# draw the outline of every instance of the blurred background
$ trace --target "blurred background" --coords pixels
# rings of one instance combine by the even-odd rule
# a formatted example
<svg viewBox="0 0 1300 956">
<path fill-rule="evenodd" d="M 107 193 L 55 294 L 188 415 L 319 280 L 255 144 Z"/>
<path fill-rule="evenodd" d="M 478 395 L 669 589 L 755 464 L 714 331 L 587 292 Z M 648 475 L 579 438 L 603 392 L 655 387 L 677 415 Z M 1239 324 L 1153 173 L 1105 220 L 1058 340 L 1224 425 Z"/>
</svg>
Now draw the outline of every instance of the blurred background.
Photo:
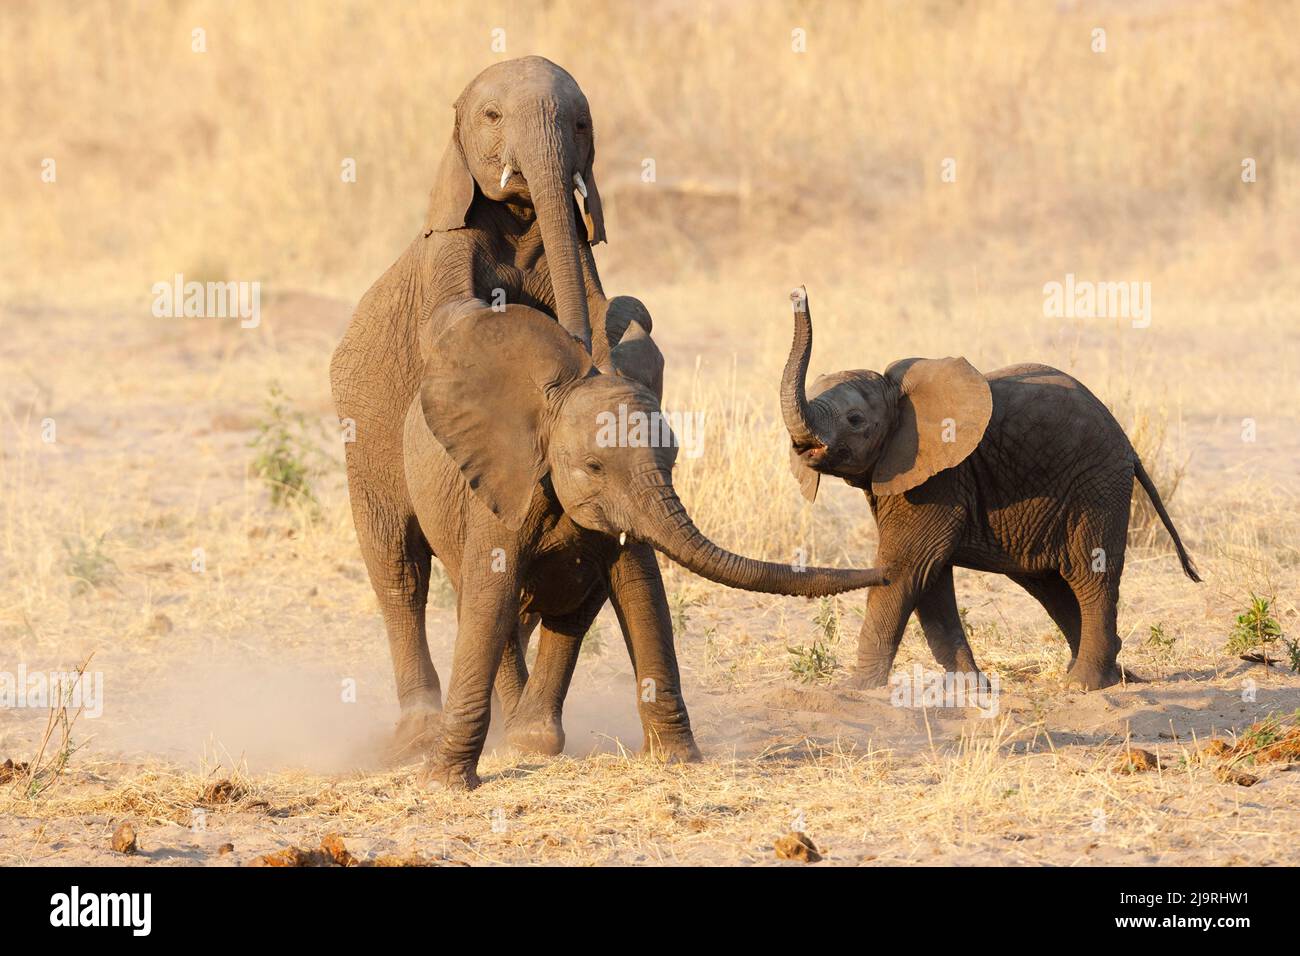
<svg viewBox="0 0 1300 956">
<path fill-rule="evenodd" d="M 10 2 L 0 18 L 0 178 L 5 214 L 0 243 L 0 280 L 5 297 L 26 296 L 139 297 L 160 277 L 227 278 L 322 290 L 355 300 L 416 233 L 435 166 L 450 131 L 451 103 L 475 73 L 498 59 L 537 53 L 573 73 L 593 105 L 598 147 L 597 173 L 608 210 L 610 242 L 599 254 L 617 293 L 686 273 L 703 273 L 721 293 L 746 270 L 809 281 L 846 272 L 871 283 L 898 273 L 923 273 L 926 296 L 943 298 L 945 280 L 980 289 L 1102 268 L 1114 279 L 1165 274 L 1212 286 L 1256 281 L 1296 247 L 1300 185 L 1300 5 L 1210 0 L 759 2 L 420 2 L 396 0 L 325 2 Z M 1240 176 L 1243 157 L 1256 160 L 1259 180 L 1245 188 Z M 57 162 L 57 186 L 40 179 L 46 157 Z M 956 159 L 956 183 L 940 180 L 944 159 Z M 344 160 L 356 162 L 356 183 L 341 181 Z M 645 159 L 655 161 L 655 183 L 641 181 Z M 192 52 L 195 29 L 203 30 L 207 52 Z M 1093 52 L 1095 29 L 1105 30 L 1105 52 Z"/>
</svg>

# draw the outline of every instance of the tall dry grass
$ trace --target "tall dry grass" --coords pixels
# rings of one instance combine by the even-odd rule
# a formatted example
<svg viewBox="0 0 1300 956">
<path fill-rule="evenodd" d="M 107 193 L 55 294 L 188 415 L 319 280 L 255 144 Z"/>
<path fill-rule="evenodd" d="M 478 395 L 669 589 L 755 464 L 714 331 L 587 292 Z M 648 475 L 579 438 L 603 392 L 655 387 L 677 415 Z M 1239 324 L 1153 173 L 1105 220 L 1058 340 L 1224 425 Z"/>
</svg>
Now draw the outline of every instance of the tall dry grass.
<svg viewBox="0 0 1300 956">
<path fill-rule="evenodd" d="M 644 282 L 690 270 L 727 280 L 746 262 L 810 277 L 869 271 L 877 278 L 914 265 L 969 275 L 972 258 L 983 262 L 985 286 L 1015 267 L 1056 274 L 1101 264 L 1147 274 L 1188 258 L 1187 281 L 1241 281 L 1263 259 L 1276 262 L 1296 230 L 1300 98 L 1300 4 L 1293 2 L 927 2 L 589 3 L 243 2 L 9 3 L 0 24 L 0 169 L 6 215 L 0 245 L 2 294 L 141 300 L 153 282 L 175 273 L 324 288 L 355 297 L 416 231 L 431 173 L 448 135 L 451 101 L 476 71 L 506 56 L 541 53 L 568 67 L 588 93 L 598 126 L 598 173 L 609 207 L 611 246 L 602 255 L 609 272 Z M 1245 189 L 1238 178 L 1243 156 L 1257 159 L 1260 181 Z M 940 182 L 940 162 L 957 160 L 957 185 Z M 639 181 L 645 158 L 656 160 L 657 183 Z M 341 163 L 356 159 L 357 182 L 341 182 Z M 1093 53 L 1092 30 L 1106 29 L 1107 52 Z M 41 182 L 45 158 L 56 160 L 57 183 Z M 194 29 L 205 30 L 206 53 L 191 52 Z M 796 28 L 806 32 L 806 53 L 791 51 Z M 505 53 L 491 49 L 495 29 L 505 30 Z"/>
</svg>

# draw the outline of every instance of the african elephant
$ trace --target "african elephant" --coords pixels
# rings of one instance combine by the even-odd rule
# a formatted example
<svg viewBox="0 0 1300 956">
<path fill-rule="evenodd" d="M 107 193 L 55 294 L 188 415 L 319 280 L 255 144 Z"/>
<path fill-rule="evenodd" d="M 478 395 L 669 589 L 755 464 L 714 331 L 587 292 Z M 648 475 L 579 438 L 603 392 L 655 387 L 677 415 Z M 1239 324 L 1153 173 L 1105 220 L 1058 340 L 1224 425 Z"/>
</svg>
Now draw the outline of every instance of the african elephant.
<svg viewBox="0 0 1300 956">
<path fill-rule="evenodd" d="M 523 304 L 555 317 L 567 332 L 590 348 L 599 367 L 609 362 L 604 328 L 646 316 L 643 305 L 631 298 L 605 299 L 590 246 L 605 239 L 604 215 L 593 170 L 594 152 L 592 121 L 586 99 L 571 75 L 543 58 L 529 57 L 492 65 L 471 82 L 455 103 L 454 127 L 434 179 L 424 230 L 364 296 L 331 360 L 330 377 L 336 410 L 354 438 L 345 445 L 349 493 L 361 551 L 384 617 L 400 706 L 399 739 L 410 737 L 441 707 L 441 689 L 425 641 L 425 608 L 432 555 L 417 522 L 402 463 L 402 423 L 424 375 L 417 330 L 446 304 L 475 299 Z M 583 193 L 584 210 L 579 212 L 573 190 Z"/>
<path fill-rule="evenodd" d="M 696 528 L 674 491 L 671 474 L 677 450 L 654 391 L 662 375 L 662 357 L 641 324 L 634 321 L 611 337 L 610 374 L 597 372 L 585 350 L 547 315 L 517 304 L 498 312 L 479 300 L 449 305 L 426 328 L 424 378 L 405 415 L 402 464 L 419 527 L 411 529 L 442 562 L 458 594 L 458 625 L 452 673 L 437 752 L 428 766 L 432 782 L 451 787 L 473 787 L 488 726 L 494 679 L 507 714 L 509 738 L 533 749 L 557 752 L 563 744 L 560 709 L 583 637 L 607 599 L 613 602 L 633 663 L 646 749 L 673 759 L 694 760 L 698 755 L 680 690 L 669 609 L 654 550 L 710 580 L 750 590 L 814 597 L 877 584 L 884 579 L 875 570 L 800 569 L 741 557 L 718 548 Z M 540 616 L 542 630 L 534 672 L 523 671 L 523 646 L 535 616 Z M 648 427 L 619 434 L 615 421 L 650 423 Z M 509 647 L 516 672 L 496 673 Z"/>
<path fill-rule="evenodd" d="M 864 491 L 879 530 L 879 561 L 891 569 L 889 585 L 869 591 L 853 683 L 864 688 L 886 684 L 908 617 L 915 610 L 930 648 L 945 671 L 978 675 L 955 600 L 953 566 L 1007 574 L 1042 604 L 1069 642 L 1072 657 L 1066 683 L 1094 690 L 1120 681 L 1116 611 L 1135 476 L 1144 489 L 1172 539 L 1185 575 L 1200 580 L 1152 481 L 1118 422 L 1093 394 L 1070 375 L 1040 364 L 1017 365 L 982 375 L 963 358 L 907 359 L 891 364 L 882 375 L 868 370 L 841 371 L 815 380 L 810 401 L 804 385 L 812 343 L 812 328 L 805 290 L 794 290 L 794 337 L 781 385 L 781 411 L 791 439 L 791 466 L 806 498 L 815 499 L 821 474 L 833 475 Z"/>
</svg>

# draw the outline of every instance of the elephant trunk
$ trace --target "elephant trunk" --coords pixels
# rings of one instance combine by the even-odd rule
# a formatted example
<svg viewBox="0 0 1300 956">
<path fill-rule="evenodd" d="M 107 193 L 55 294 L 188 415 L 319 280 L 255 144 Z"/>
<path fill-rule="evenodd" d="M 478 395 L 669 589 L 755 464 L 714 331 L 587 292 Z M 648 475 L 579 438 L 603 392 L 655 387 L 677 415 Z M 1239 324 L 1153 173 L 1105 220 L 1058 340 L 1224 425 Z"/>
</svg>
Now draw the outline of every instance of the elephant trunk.
<svg viewBox="0 0 1300 956">
<path fill-rule="evenodd" d="M 790 352 L 784 369 L 781 386 L 781 406 L 784 422 L 795 446 L 801 448 L 820 446 L 825 444 L 818 436 L 810 406 L 805 393 L 805 382 L 812 346 L 812 329 L 805 288 L 801 287 L 790 294 L 794 311 L 794 336 Z"/>
<path fill-rule="evenodd" d="M 730 587 L 757 592 L 807 597 L 819 597 L 886 583 L 885 573 L 878 569 L 835 569 L 778 564 L 740 556 L 719 547 L 697 529 L 673 488 L 666 472 L 655 471 L 643 480 L 639 495 L 640 505 L 634 533 L 676 562 L 701 577 Z"/>
<path fill-rule="evenodd" d="M 578 233 L 573 195 L 575 166 L 569 150 L 552 136 L 545 134 L 543 144 L 524 157 L 525 173 L 539 225 L 551 282 L 555 297 L 556 317 L 563 328 L 581 341 L 590 351 L 592 338 L 587 298 L 580 253 Z"/>
</svg>

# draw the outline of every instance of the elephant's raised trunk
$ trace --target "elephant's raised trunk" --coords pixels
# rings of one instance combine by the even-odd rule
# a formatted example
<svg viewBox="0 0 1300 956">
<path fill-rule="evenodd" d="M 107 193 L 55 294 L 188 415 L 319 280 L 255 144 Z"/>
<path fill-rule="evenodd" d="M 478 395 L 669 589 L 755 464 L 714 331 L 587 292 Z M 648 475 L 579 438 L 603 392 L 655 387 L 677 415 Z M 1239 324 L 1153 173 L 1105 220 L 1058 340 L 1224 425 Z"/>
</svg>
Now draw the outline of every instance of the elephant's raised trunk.
<svg viewBox="0 0 1300 956">
<path fill-rule="evenodd" d="M 836 569 L 778 564 L 740 556 L 717 546 L 696 528 L 670 483 L 665 472 L 653 472 L 644 478 L 638 495 L 639 513 L 634 533 L 676 562 L 706 579 L 735 588 L 759 592 L 808 597 L 819 597 L 886 583 L 885 573 L 878 569 Z"/>
<path fill-rule="evenodd" d="M 805 390 L 805 380 L 810 358 L 812 342 L 812 330 L 806 291 L 802 286 L 791 293 L 794 315 L 794 337 L 783 375 L 781 387 L 781 405 L 784 422 L 795 446 L 801 449 L 825 444 L 818 436 Z"/>
<path fill-rule="evenodd" d="M 543 134 L 544 142 L 526 157 L 524 171 L 538 220 L 549 273 L 555 296 L 556 316 L 561 326 L 584 343 L 590 351 L 592 341 L 586 289 L 582 269 L 573 195 L 575 168 L 567 149 L 552 137 Z"/>
</svg>

